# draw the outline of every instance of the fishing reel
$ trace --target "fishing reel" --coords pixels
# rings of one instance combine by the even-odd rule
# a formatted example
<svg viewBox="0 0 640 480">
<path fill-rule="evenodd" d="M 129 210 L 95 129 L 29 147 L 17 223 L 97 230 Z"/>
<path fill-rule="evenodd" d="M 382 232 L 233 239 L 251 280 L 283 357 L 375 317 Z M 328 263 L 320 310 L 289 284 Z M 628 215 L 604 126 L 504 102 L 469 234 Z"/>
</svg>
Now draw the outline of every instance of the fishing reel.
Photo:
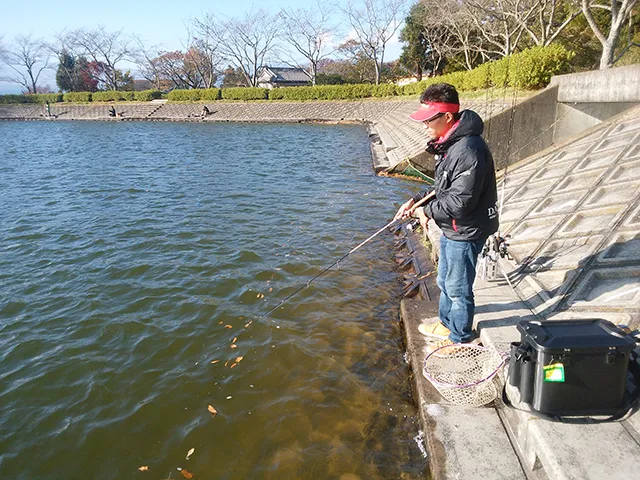
<svg viewBox="0 0 640 480">
<path fill-rule="evenodd" d="M 501 258 L 509 258 L 507 249 L 508 245 L 507 241 L 508 235 L 503 237 L 498 234 L 489 236 L 480 254 L 481 276 L 483 280 L 491 280 L 495 279 L 497 275 L 498 259 Z"/>
<path fill-rule="evenodd" d="M 420 226 L 420 222 L 419 219 L 415 218 L 413 218 L 406 224 L 405 228 L 410 232 L 414 231 Z"/>
</svg>

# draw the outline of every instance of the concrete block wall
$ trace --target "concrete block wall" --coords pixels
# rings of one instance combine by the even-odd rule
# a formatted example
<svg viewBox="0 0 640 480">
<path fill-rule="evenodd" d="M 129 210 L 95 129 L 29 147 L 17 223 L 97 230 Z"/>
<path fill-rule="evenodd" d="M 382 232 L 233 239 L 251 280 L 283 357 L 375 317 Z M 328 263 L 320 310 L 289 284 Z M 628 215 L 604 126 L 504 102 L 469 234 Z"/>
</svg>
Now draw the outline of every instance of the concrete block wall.
<svg viewBox="0 0 640 480">
<path fill-rule="evenodd" d="M 556 76 L 552 78 L 550 86 L 558 88 L 557 101 L 556 123 L 553 139 L 556 143 L 572 137 L 579 133 L 629 109 L 640 104 L 640 65 L 632 65 L 616 68 Z"/>
<path fill-rule="evenodd" d="M 503 169 L 508 165 L 528 157 L 550 146 L 553 142 L 553 130 L 550 126 L 554 123 L 556 112 L 557 87 L 551 87 L 528 99 L 505 109 L 500 113 L 485 120 L 485 126 L 484 137 L 491 149 L 495 164 L 497 169 Z"/>
</svg>

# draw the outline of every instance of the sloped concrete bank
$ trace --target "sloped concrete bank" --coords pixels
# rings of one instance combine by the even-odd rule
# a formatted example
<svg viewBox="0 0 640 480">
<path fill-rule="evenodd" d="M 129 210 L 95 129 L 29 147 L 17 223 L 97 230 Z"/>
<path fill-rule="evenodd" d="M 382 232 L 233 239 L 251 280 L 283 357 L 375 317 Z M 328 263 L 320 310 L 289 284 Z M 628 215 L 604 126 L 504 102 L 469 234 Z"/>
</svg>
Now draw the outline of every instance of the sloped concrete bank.
<svg viewBox="0 0 640 480">
<path fill-rule="evenodd" d="M 115 118 L 109 116 L 109 104 L 95 104 L 80 105 L 52 104 L 50 108 L 51 117 L 47 116 L 42 105 L 0 105 L 0 120 L 89 120 L 112 121 L 142 120 L 161 121 L 222 122 L 279 122 L 283 123 L 314 122 L 352 122 L 368 123 L 373 122 L 392 111 L 407 104 L 416 104 L 413 98 L 392 98 L 379 100 L 304 102 L 212 102 L 182 104 L 149 102 L 145 103 L 123 103 L 114 105 L 119 116 Z M 201 115 L 203 105 L 207 106 L 210 113 L 205 116 Z"/>
</svg>

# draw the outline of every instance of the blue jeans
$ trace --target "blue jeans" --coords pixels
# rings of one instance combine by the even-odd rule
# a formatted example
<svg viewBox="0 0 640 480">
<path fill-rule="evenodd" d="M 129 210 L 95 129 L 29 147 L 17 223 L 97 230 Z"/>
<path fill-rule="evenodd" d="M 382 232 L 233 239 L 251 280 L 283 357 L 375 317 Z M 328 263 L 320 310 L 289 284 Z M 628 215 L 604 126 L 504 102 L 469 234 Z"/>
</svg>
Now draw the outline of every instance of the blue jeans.
<svg viewBox="0 0 640 480">
<path fill-rule="evenodd" d="M 472 331 L 474 313 L 475 307 L 473 289 L 473 285 L 476 273 L 476 267 L 478 256 L 482 249 L 485 242 L 484 239 L 472 241 L 456 241 L 448 239 L 443 235 L 441 237 L 437 284 L 441 291 L 439 303 L 439 319 L 451 332 L 448 339 L 456 343 L 462 343 L 469 342 L 473 336 Z"/>
</svg>

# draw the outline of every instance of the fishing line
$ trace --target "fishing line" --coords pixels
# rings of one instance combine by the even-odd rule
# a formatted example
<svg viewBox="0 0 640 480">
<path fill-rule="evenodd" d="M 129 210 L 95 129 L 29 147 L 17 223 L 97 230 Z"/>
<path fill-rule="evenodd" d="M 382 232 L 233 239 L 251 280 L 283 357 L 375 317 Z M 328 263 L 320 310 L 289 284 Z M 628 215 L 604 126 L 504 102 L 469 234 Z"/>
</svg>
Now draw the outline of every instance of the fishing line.
<svg viewBox="0 0 640 480">
<path fill-rule="evenodd" d="M 342 261 L 372 240 L 386 230 L 391 228 L 394 224 L 400 221 L 404 221 L 404 219 L 399 218 L 393 220 L 353 248 L 337 260 L 330 264 L 308 281 L 286 297 L 280 302 L 257 319 L 258 321 L 262 320 L 289 300 L 294 296 L 303 290 L 309 287 L 311 283 L 326 273 Z M 435 192 L 432 192 L 416 203 L 412 208 L 414 210 L 431 199 L 435 196 Z"/>
</svg>

